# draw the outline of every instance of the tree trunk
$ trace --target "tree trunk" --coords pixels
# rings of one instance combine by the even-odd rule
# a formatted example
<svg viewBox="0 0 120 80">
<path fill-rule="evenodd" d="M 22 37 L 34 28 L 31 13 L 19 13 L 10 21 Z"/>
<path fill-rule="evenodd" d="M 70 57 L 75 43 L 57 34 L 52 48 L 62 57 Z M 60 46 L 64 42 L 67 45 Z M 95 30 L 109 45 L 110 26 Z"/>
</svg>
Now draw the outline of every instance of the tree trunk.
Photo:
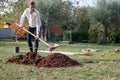
<svg viewBox="0 0 120 80">
<path fill-rule="evenodd" d="M 44 33 L 43 31 L 44 35 L 43 34 L 44 41 L 47 41 L 47 29 L 44 29 Z"/>
<path fill-rule="evenodd" d="M 70 29 L 70 41 L 72 41 L 72 31 Z"/>
<path fill-rule="evenodd" d="M 104 28 L 105 31 L 104 36 L 105 34 L 104 40 L 104 44 L 107 44 L 107 25 L 105 25 Z"/>
<path fill-rule="evenodd" d="M 47 30 L 48 36 L 48 40 L 52 40 L 51 39 L 50 27 L 49 26 Z"/>
</svg>

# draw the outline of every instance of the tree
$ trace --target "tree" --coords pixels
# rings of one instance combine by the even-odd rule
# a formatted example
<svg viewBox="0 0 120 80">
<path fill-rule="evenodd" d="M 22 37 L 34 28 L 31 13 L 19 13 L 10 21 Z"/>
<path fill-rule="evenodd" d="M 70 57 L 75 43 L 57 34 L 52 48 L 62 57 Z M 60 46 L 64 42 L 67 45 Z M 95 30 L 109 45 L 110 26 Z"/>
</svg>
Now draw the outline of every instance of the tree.
<svg viewBox="0 0 120 80">
<path fill-rule="evenodd" d="M 19 22 L 20 20 L 20 18 L 24 10 L 27 6 L 27 1 L 25 0 L 26 1 L 22 0 L 18 0 L 17 2 L 11 2 L 8 0 L 4 0 L 0 3 L 5 3 L 6 5 L 3 4 L 2 7 L 1 11 L 2 10 L 4 12 L 4 16 L 9 18 L 6 20 L 9 21 L 15 21 Z"/>
<path fill-rule="evenodd" d="M 11 21 L 15 21 L 19 23 L 20 22 L 20 18 L 25 9 L 26 7 L 27 9 L 28 4 L 27 6 L 28 2 L 25 0 L 18 0 L 17 2 L 13 3 L 10 4 L 10 5 L 12 9 L 12 11 L 10 13 L 10 17 Z"/>
<path fill-rule="evenodd" d="M 118 1 L 110 3 L 107 5 L 107 9 L 110 14 L 109 16 L 110 22 L 110 29 L 108 31 L 109 34 L 108 35 L 110 41 L 115 43 L 119 43 L 120 41 L 120 22 L 119 24 L 120 20 L 120 2 L 116 2 Z"/>
<path fill-rule="evenodd" d="M 7 16 L 6 18 L 5 12 L 6 14 L 8 5 L 6 0 L 1 0 L 0 3 L 0 27 L 3 27 L 3 23 L 9 18 Z"/>
<path fill-rule="evenodd" d="M 107 0 L 102 0 L 98 1 L 98 3 L 96 7 L 89 10 L 90 12 L 90 14 L 89 14 L 93 20 L 94 17 L 96 21 L 94 22 L 101 22 L 99 23 L 103 24 L 104 28 L 104 36 L 105 36 L 102 41 L 104 41 L 102 43 L 106 44 L 107 43 L 108 31 L 108 30 L 111 26 L 116 25 L 119 27 L 118 25 L 119 25 L 120 18 L 119 14 L 120 10 L 120 3 L 116 2 L 113 2 L 109 3 L 105 1 Z"/>
<path fill-rule="evenodd" d="M 111 27 L 114 26 L 115 27 L 119 27 L 120 25 L 120 2 L 110 2 L 112 3 L 108 3 L 107 6 L 107 10 L 109 13 L 109 18 Z"/>
<path fill-rule="evenodd" d="M 92 9 L 91 10 L 90 16 L 94 17 L 97 21 L 98 22 L 102 23 L 104 26 L 104 35 L 105 33 L 104 37 L 105 35 L 104 40 L 101 40 L 105 42 L 100 42 L 106 44 L 107 42 L 107 29 L 109 25 L 109 12 L 107 11 L 106 0 L 100 0 L 100 2 L 98 2 L 97 7 Z"/>
<path fill-rule="evenodd" d="M 109 12 L 107 10 L 107 5 L 106 0 L 101 1 L 99 2 L 95 13 L 93 14 L 97 14 L 93 17 L 95 17 L 95 19 L 104 25 L 104 38 L 101 39 L 104 39 L 100 41 L 103 41 L 100 43 L 106 44 L 107 42 L 107 32 L 109 24 Z"/>
<path fill-rule="evenodd" d="M 75 36 L 78 37 L 76 40 L 79 41 L 87 40 L 88 39 L 88 29 L 89 29 L 89 17 L 88 16 L 87 8 L 84 7 L 83 8 L 78 8 L 74 10 L 74 16 L 75 16 L 75 20 L 74 20 L 74 32 L 75 34 L 73 34 L 74 36 L 73 36 L 73 39 L 76 39 L 74 38 Z M 78 33 L 76 34 L 76 33 Z M 78 35 L 77 34 L 78 34 Z M 78 40 L 77 39 L 78 39 Z"/>
<path fill-rule="evenodd" d="M 51 31 L 51 27 L 55 27 L 60 26 L 62 27 L 63 25 L 67 25 L 70 19 L 69 18 L 70 14 L 71 14 L 70 10 L 70 6 L 71 6 L 69 1 L 65 2 L 67 1 L 63 2 L 62 0 L 45 0 L 47 1 L 41 0 L 36 0 L 37 6 L 37 7 L 39 10 L 41 14 L 41 18 L 44 24 L 44 29 L 45 27 L 44 32 L 45 36 L 48 35 L 48 40 L 52 40 L 51 36 L 52 32 Z"/>
</svg>

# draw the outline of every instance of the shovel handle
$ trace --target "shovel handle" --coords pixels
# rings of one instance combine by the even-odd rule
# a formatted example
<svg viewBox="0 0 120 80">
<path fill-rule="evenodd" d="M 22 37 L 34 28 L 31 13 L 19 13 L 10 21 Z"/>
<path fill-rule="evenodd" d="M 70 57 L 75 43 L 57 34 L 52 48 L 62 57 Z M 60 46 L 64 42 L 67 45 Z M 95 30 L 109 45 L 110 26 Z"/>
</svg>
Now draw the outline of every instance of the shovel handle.
<svg viewBox="0 0 120 80">
<path fill-rule="evenodd" d="M 23 27 L 22 29 L 33 36 L 34 37 L 36 38 L 37 36 L 29 31 Z M 49 44 L 40 38 L 37 39 L 42 42 L 48 46 L 49 47 L 51 47 Z M 20 25 L 16 23 L 16 25 L 20 27 Z"/>
</svg>

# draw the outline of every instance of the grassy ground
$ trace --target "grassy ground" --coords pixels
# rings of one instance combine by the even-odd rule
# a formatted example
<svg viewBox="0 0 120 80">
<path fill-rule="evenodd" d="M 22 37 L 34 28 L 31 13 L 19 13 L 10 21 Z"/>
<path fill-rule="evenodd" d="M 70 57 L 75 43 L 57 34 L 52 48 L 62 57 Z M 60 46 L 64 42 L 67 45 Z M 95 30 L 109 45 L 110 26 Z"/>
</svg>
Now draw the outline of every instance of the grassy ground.
<svg viewBox="0 0 120 80">
<path fill-rule="evenodd" d="M 0 80 L 115 80 L 117 77 L 117 80 L 120 80 L 120 53 L 115 53 L 114 51 L 116 48 L 120 48 L 120 44 L 116 45 L 108 45 L 102 46 L 104 45 L 90 44 L 79 43 L 73 44 L 60 44 L 60 47 L 55 50 L 61 51 L 78 52 L 78 54 L 81 50 L 82 49 L 90 48 L 95 49 L 102 49 L 100 50 L 102 51 L 93 53 L 93 56 L 77 55 L 68 56 L 70 57 L 73 59 L 74 59 L 83 64 L 83 67 L 71 67 L 53 68 L 38 68 L 33 66 L 14 64 L 6 63 L 7 59 L 15 55 L 20 54 L 24 54 L 26 53 L 21 51 L 26 51 L 27 54 L 28 50 L 27 43 L 25 42 L 20 42 L 16 43 L 13 41 L 0 41 Z M 14 49 L 15 45 L 18 45 L 20 48 L 20 53 L 14 53 Z M 47 48 L 44 44 L 40 43 L 39 51 L 40 50 L 46 50 Z M 37 53 L 43 56 L 47 56 L 49 54 L 45 53 Z M 94 62 L 92 63 L 86 63 L 90 61 Z M 54 43 L 50 43 L 51 45 Z"/>
</svg>

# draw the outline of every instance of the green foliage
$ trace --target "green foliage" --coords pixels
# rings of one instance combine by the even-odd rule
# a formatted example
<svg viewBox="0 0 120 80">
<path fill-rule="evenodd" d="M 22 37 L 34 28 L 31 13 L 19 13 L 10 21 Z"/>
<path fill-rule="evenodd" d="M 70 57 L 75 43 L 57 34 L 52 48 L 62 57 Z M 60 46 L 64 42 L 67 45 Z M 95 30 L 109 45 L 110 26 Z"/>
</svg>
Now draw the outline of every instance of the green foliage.
<svg viewBox="0 0 120 80">
<path fill-rule="evenodd" d="M 98 27 L 97 29 L 96 25 L 92 25 L 92 26 L 89 30 L 88 32 L 89 36 L 89 42 L 97 42 L 98 34 Z"/>
<path fill-rule="evenodd" d="M 25 0 L 26 1 L 22 0 L 18 0 L 17 2 L 11 3 L 7 0 L 2 1 L 8 5 L 6 6 L 3 5 L 2 7 L 2 11 L 6 14 L 4 14 L 4 18 L 6 18 L 6 22 L 10 22 L 15 21 L 19 22 L 20 20 L 20 18 L 24 10 L 27 6 L 27 1 Z M 8 11 L 3 11 L 6 9 L 10 10 Z"/>
<path fill-rule="evenodd" d="M 11 21 L 15 21 L 19 23 L 20 22 L 20 18 L 22 14 L 27 7 L 27 1 L 25 0 L 18 0 L 17 2 L 10 5 L 12 8 L 13 6 L 13 9 L 10 13 L 10 17 Z"/>
<path fill-rule="evenodd" d="M 70 41 L 70 31 L 65 31 L 63 36 L 63 40 Z"/>
<path fill-rule="evenodd" d="M 107 6 L 107 11 L 109 12 L 109 16 L 110 24 L 115 27 L 119 27 L 120 25 L 119 21 L 120 23 L 120 2 L 115 2 L 115 1 L 111 3 L 108 3 Z"/>
<path fill-rule="evenodd" d="M 109 38 L 110 42 L 115 43 L 120 43 L 120 33 L 119 29 L 111 29 L 113 30 L 109 30 L 108 33 Z"/>
<path fill-rule="evenodd" d="M 73 15 L 74 19 L 73 22 L 72 35 L 72 40 L 74 41 L 81 42 L 85 42 L 83 41 L 87 42 L 88 40 L 88 34 L 89 24 L 89 20 L 88 13 L 86 8 L 78 8 L 74 10 L 74 17 Z"/>
<path fill-rule="evenodd" d="M 72 31 L 65 31 L 63 36 L 63 40 L 67 40 L 69 41 L 71 40 L 75 42 L 88 42 L 88 34 L 86 29 L 81 29 L 81 30 L 72 30 Z M 70 38 L 70 35 L 72 37 L 72 39 Z M 71 35 L 72 35 L 72 36 Z"/>
<path fill-rule="evenodd" d="M 95 22 L 93 24 L 92 22 L 88 31 L 89 37 L 89 42 L 95 42 L 99 42 L 100 36 L 99 37 L 99 32 L 103 31 L 104 33 L 104 25 L 99 22 L 96 21 L 96 20 L 92 20 Z M 98 40 L 99 41 L 97 41 L 97 40 Z"/>
<path fill-rule="evenodd" d="M 56 26 L 57 25 L 61 25 L 59 26 L 68 24 L 69 21 L 69 17 L 71 13 L 70 10 L 71 5 L 69 1 L 67 2 L 63 2 L 60 0 L 53 0 L 52 2 L 48 2 L 51 0 L 47 0 L 47 2 L 43 0 L 42 2 L 42 0 L 37 2 L 40 4 L 37 4 L 37 8 L 40 10 L 41 14 L 42 20 L 48 25 L 54 24 Z"/>
<path fill-rule="evenodd" d="M 55 33 L 51 33 L 52 38 L 51 41 L 62 41 L 63 39 L 63 35 L 56 35 Z"/>
<path fill-rule="evenodd" d="M 109 11 L 108 13 L 107 8 L 106 4 L 107 6 L 106 0 L 102 0 L 98 1 L 97 7 L 92 9 L 89 10 L 91 10 L 90 14 L 93 18 L 97 19 L 95 20 L 97 21 L 104 25 L 104 26 L 105 34 L 104 32 L 105 36 L 104 43 L 107 43 L 107 30 L 109 26 Z"/>
<path fill-rule="evenodd" d="M 3 26 L 3 22 L 5 21 L 5 19 L 3 15 L 0 15 L 0 28 L 4 27 Z"/>
<path fill-rule="evenodd" d="M 72 33 L 72 40 L 75 42 L 88 42 L 88 35 L 86 30 L 85 29 L 83 30 L 74 30 Z"/>
<path fill-rule="evenodd" d="M 109 36 L 108 31 L 110 28 L 118 28 L 119 27 L 120 15 L 119 17 L 120 9 L 120 3 L 119 2 L 115 2 L 115 1 L 109 3 L 105 1 L 107 0 L 102 0 L 98 1 L 98 3 L 96 7 L 97 8 L 90 8 L 89 11 L 89 15 L 91 23 L 90 21 L 91 24 L 96 24 L 97 25 L 96 21 L 101 23 L 102 25 L 103 23 L 105 33 L 104 31 L 104 34 L 105 36 L 104 43 L 107 43 L 107 37 L 109 37 L 108 34 Z"/>
<path fill-rule="evenodd" d="M 8 7 L 6 3 L 7 3 L 7 0 L 1 0 L 0 3 L 0 14 L 1 12 L 0 17 L 0 28 L 2 28 L 5 21 L 8 19 L 5 14 L 6 12 L 5 8 L 6 9 Z"/>
</svg>

